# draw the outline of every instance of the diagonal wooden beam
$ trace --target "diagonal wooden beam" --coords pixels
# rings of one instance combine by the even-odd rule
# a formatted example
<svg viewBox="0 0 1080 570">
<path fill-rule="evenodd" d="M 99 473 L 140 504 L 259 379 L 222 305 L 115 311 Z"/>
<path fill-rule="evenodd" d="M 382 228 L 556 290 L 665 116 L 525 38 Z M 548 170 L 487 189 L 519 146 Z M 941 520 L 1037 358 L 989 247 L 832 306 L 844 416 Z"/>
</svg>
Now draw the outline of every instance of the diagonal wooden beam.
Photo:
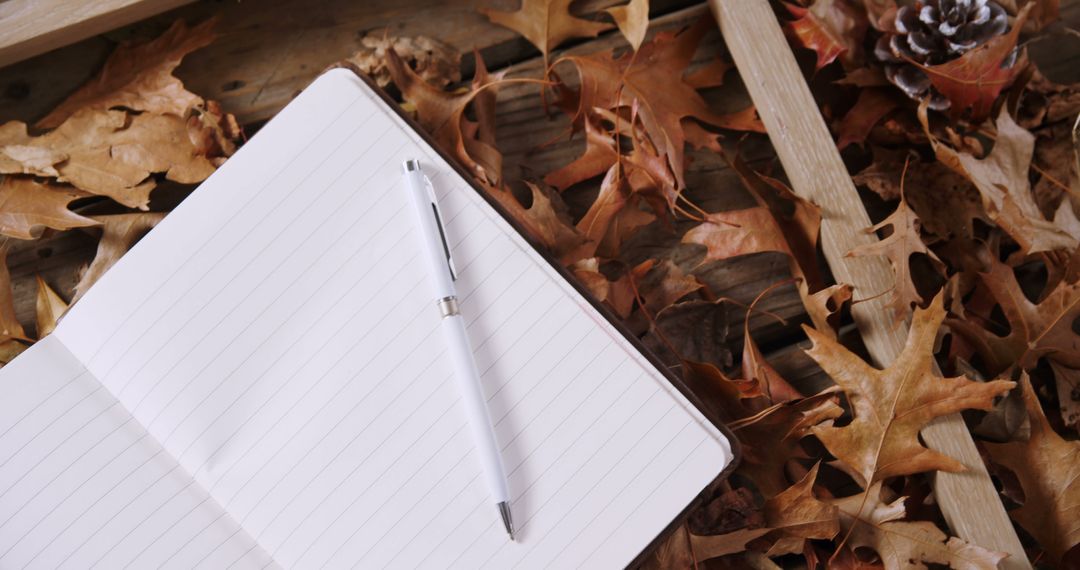
<svg viewBox="0 0 1080 570">
<path fill-rule="evenodd" d="M 794 191 L 822 208 L 821 246 L 836 279 L 854 286 L 858 296 L 867 299 L 851 308 L 853 317 L 874 362 L 882 368 L 893 362 L 904 347 L 907 326 L 895 326 L 880 293 L 893 287 L 894 275 L 886 259 L 878 256 L 846 257 L 847 252 L 859 245 L 875 242 L 878 237 L 864 230 L 872 224 L 821 115 L 768 0 L 709 0 L 725 41 L 763 121 Z M 981 547 L 1009 553 L 1000 567 L 1018 570 L 1031 567 L 971 437 L 959 414 L 936 419 L 921 432 L 925 442 L 932 448 L 959 460 L 968 469 L 961 473 L 937 473 L 934 486 L 936 498 L 953 533 Z"/>
</svg>

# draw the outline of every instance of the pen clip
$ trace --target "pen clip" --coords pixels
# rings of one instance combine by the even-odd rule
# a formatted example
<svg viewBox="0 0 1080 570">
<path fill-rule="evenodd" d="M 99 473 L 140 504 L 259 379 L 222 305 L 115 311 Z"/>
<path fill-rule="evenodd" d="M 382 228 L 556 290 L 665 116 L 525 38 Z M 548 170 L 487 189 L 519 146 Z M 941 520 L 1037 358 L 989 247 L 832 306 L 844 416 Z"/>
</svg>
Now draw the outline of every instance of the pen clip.
<svg viewBox="0 0 1080 570">
<path fill-rule="evenodd" d="M 433 186 L 430 179 L 425 174 L 423 178 L 428 191 L 436 226 L 438 229 L 451 278 L 454 282 L 457 278 L 457 271 L 452 257 L 440 211 Z"/>
</svg>

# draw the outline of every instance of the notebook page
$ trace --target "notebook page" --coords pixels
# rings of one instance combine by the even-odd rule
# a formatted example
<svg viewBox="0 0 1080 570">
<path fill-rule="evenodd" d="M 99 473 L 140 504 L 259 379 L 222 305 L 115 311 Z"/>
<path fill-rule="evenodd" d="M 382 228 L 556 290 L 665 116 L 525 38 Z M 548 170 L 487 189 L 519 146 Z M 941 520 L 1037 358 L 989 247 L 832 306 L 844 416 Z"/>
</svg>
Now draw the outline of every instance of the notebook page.
<svg viewBox="0 0 1080 570">
<path fill-rule="evenodd" d="M 57 333 L 212 496 L 284 567 L 308 567 L 625 565 L 731 460 L 727 442 L 459 177 L 357 78 L 336 70 L 317 80 L 107 274 L 66 318 Z M 480 476 L 454 385 L 399 173 L 404 158 L 419 158 L 437 190 L 459 274 L 459 296 L 509 476 L 519 543 L 508 542 Z"/>
<path fill-rule="evenodd" d="M 111 395 L 54 336 L 48 336 L 0 371 L 0 503 L 0 568 L 224 568 L 261 568 L 273 561 L 140 426 Z"/>
</svg>

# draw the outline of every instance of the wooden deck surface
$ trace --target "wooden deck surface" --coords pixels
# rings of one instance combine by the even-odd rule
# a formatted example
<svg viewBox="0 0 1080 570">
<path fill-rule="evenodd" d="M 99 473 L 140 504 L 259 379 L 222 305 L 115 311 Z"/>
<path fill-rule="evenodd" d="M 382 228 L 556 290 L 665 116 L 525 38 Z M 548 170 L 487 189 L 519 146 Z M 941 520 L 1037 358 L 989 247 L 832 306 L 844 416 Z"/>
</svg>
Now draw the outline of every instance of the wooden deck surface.
<svg viewBox="0 0 1080 570">
<path fill-rule="evenodd" d="M 465 54 L 463 76 L 471 76 L 473 48 L 479 50 L 491 70 L 510 67 L 513 73 L 538 75 L 541 63 L 537 50 L 510 31 L 492 24 L 477 11 L 481 7 L 515 8 L 518 0 L 330 0 L 307 2 L 301 0 L 217 1 L 198 2 L 58 50 L 0 69 L 0 122 L 15 119 L 30 122 L 41 116 L 97 70 L 118 39 L 156 36 L 178 17 L 193 21 L 219 14 L 218 38 L 213 44 L 187 57 L 177 73 L 193 92 L 217 101 L 253 129 L 276 113 L 326 67 L 356 51 L 364 34 L 385 29 L 392 35 L 426 35 L 451 44 Z M 497 144 L 504 152 L 507 179 L 541 175 L 581 153 L 581 140 L 566 140 L 567 121 L 548 116 L 537 103 L 535 86 L 508 85 L 499 92 Z M 9 256 L 18 314 L 25 323 L 33 322 L 36 273 L 41 275 L 66 299 L 70 299 L 78 270 L 93 258 L 97 239 L 89 234 L 73 232 L 32 242 L 15 243 Z M 752 332 L 773 365 L 797 386 L 822 385 L 820 373 L 794 344 L 800 339 L 799 324 L 808 321 L 793 287 L 778 290 L 760 307 L 786 318 L 786 325 L 765 315 L 751 320 Z M 788 278 L 787 263 L 780 255 L 760 254 L 717 263 L 703 276 L 715 294 L 748 303 L 769 284 Z M 693 199 L 707 210 L 725 210 L 753 205 L 734 175 L 716 155 L 691 153 L 693 162 L 687 173 Z M 1063 34 L 1028 47 L 1043 72 L 1058 82 L 1080 82 L 1080 35 Z M 652 0 L 650 34 L 662 29 L 679 29 L 707 11 L 706 3 L 683 0 Z M 743 150 L 758 166 L 769 166 L 775 158 L 765 136 L 751 136 L 743 143 Z M 749 101 L 741 89 L 725 87 L 707 95 L 718 110 L 737 110 Z M 584 53 L 626 45 L 614 31 L 593 40 L 574 44 L 561 51 Z M 185 190 L 163 186 L 153 194 L 152 210 L 167 210 L 184 196 Z M 733 313 L 730 321 L 717 324 L 715 332 L 736 345 L 741 343 L 743 315 Z M 1066 26 L 1080 29 L 1080 0 L 1063 0 L 1062 11 Z M 589 0 L 576 3 L 574 9 L 586 15 L 616 2 Z M 718 32 L 710 35 L 698 56 L 704 59 L 722 48 Z M 89 213 L 103 213 L 109 205 L 92 206 Z M 737 85 L 737 75 L 732 71 L 726 78 Z"/>
</svg>

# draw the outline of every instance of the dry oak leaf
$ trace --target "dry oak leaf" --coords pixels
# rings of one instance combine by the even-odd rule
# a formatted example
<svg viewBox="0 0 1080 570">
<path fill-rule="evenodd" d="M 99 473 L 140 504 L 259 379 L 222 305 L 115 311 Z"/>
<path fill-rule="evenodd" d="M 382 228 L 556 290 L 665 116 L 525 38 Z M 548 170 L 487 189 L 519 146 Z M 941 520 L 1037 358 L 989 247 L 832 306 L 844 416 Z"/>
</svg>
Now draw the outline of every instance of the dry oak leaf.
<svg viewBox="0 0 1080 570">
<path fill-rule="evenodd" d="M 764 207 L 755 207 L 739 210 L 711 213 L 706 216 L 706 221 L 686 232 L 682 239 L 682 243 L 703 245 L 708 249 L 700 264 L 761 252 L 779 252 L 792 255 L 784 236 L 770 211 Z"/>
<path fill-rule="evenodd" d="M 486 185 L 482 186 L 486 193 L 502 205 L 516 222 L 521 225 L 527 235 L 533 238 L 541 246 L 555 255 L 565 265 L 571 265 L 580 260 L 591 257 L 591 250 L 596 247 L 573 226 L 567 220 L 567 216 L 560 211 L 564 208 L 556 195 L 551 196 L 536 185 L 525 182 L 532 195 L 532 204 L 526 210 L 508 189 Z"/>
<path fill-rule="evenodd" d="M 742 376 L 744 380 L 754 382 L 761 387 L 763 394 L 770 404 L 799 399 L 804 396 L 786 380 L 770 365 L 751 334 L 750 317 L 758 303 L 777 286 L 787 282 L 779 282 L 763 291 L 754 299 L 746 313 L 743 328 L 743 348 L 741 364 Z"/>
<path fill-rule="evenodd" d="M 691 549 L 696 559 L 703 560 L 738 553 L 747 550 L 748 543 L 762 537 L 770 532 L 769 528 L 746 528 L 719 535 L 697 535 L 693 533 L 689 534 Z"/>
<path fill-rule="evenodd" d="M 674 175 L 677 188 L 684 188 L 684 147 L 687 140 L 681 120 L 692 118 L 720 128 L 748 128 L 744 115 L 719 115 L 710 110 L 701 95 L 682 78 L 704 34 L 715 27 L 711 18 L 702 18 L 692 27 L 677 34 L 661 33 L 634 54 L 629 53 L 617 59 L 610 53 L 601 53 L 585 56 L 570 56 L 560 59 L 575 65 L 581 79 L 577 114 L 582 117 L 595 107 L 612 110 L 636 105 L 642 124 L 659 156 L 664 157 Z M 758 120 L 748 125 L 752 130 L 765 132 Z"/>
<path fill-rule="evenodd" d="M 813 426 L 841 417 L 843 409 L 836 404 L 834 390 L 830 389 L 810 397 L 794 401 L 775 404 L 752 416 L 728 424 L 743 445 L 743 461 L 736 471 L 751 480 L 765 497 L 775 497 L 790 485 L 785 472 L 785 467 L 790 460 L 809 457 L 800 446 L 801 439 L 810 434 Z"/>
<path fill-rule="evenodd" d="M 572 38 L 593 37 L 610 28 L 610 24 L 586 20 L 570 14 L 570 6 L 573 0 L 522 0 L 521 7 L 516 11 L 509 12 L 486 9 L 481 10 L 491 21 L 515 31 L 523 36 L 541 51 L 546 62 L 549 53 L 560 44 Z"/>
<path fill-rule="evenodd" d="M 1058 564 L 1069 550 L 1080 542 L 1080 442 L 1065 440 L 1050 427 L 1025 372 L 1020 380 L 1027 412 L 1031 421 L 1030 440 L 998 444 L 985 443 L 993 461 L 1013 471 L 1019 479 L 1024 495 L 1024 505 L 1010 512 L 1011 516 L 1038 541 L 1050 557 L 1052 566 Z"/>
<path fill-rule="evenodd" d="M 1079 241 L 1044 217 L 1035 201 L 1029 179 L 1029 173 L 1035 145 L 1035 136 L 1015 123 L 1004 105 L 996 121 L 997 137 L 991 152 L 981 160 L 968 152 L 956 151 L 931 137 L 931 142 L 938 159 L 948 167 L 971 180 L 979 191 L 987 214 L 1019 244 L 1027 254 L 1058 249 L 1074 249 Z M 920 118 L 929 137 L 924 103 L 920 108 Z"/>
<path fill-rule="evenodd" d="M 95 221 L 71 211 L 67 208 L 71 202 L 88 195 L 69 187 L 40 182 L 35 179 L 15 176 L 6 176 L 0 183 L 0 234 L 19 239 L 36 239 L 45 227 L 60 230 L 97 225 Z"/>
<path fill-rule="evenodd" d="M 1003 394 L 1014 386 L 1013 382 L 998 380 L 982 383 L 974 382 L 963 377 L 941 378 L 932 371 L 934 342 L 940 325 L 944 319 L 943 295 L 939 294 L 927 308 L 915 310 L 906 344 L 899 357 L 885 370 L 878 370 L 828 336 L 804 325 L 804 330 L 814 344 L 807 352 L 844 391 L 851 406 L 853 418 L 850 424 L 840 427 L 825 425 L 813 427 L 813 432 L 831 453 L 850 468 L 864 487 L 887 478 L 933 470 L 960 471 L 964 469 L 960 462 L 923 446 L 919 439 L 919 430 L 933 418 L 973 408 L 990 411 L 995 397 Z"/>
<path fill-rule="evenodd" d="M 9 355 L 14 358 L 14 353 L 21 352 L 19 340 L 29 340 L 26 336 L 25 332 L 15 313 L 14 296 L 10 273 L 7 264 L 7 256 L 10 245 L 3 239 L 0 243 L 0 346 L 0 357 Z"/>
<path fill-rule="evenodd" d="M 606 172 L 617 162 L 619 155 L 616 149 L 613 135 L 602 128 L 591 115 L 584 118 L 585 144 L 585 152 L 573 161 L 547 174 L 544 178 L 544 182 L 562 191 L 578 183 L 600 175 Z"/>
<path fill-rule="evenodd" d="M 639 49 L 644 40 L 649 22 L 649 0 L 630 0 L 629 4 L 609 8 L 605 10 L 613 19 L 623 35 L 635 50 Z"/>
<path fill-rule="evenodd" d="M 181 20 L 177 20 L 166 32 L 156 39 L 147 42 L 122 44 L 111 54 L 98 74 L 72 94 L 34 126 L 41 128 L 55 128 L 81 109 L 93 109 L 102 111 L 118 107 L 139 111 L 185 117 L 190 109 L 202 103 L 203 99 L 184 88 L 183 83 L 172 74 L 187 54 L 211 43 L 214 39 L 213 28 L 216 20 L 210 19 L 190 28 Z"/>
<path fill-rule="evenodd" d="M 1033 5 L 1029 4 L 1020 12 L 1012 26 L 1011 31 L 963 54 L 960 58 L 938 65 L 924 66 L 912 60 L 908 61 L 921 68 L 926 74 L 937 91 L 947 98 L 951 104 L 949 111 L 954 117 L 964 117 L 974 122 L 980 122 L 990 115 L 994 103 L 1003 89 L 1007 88 L 1026 66 L 1026 54 L 1022 52 L 1010 67 L 1001 67 L 1017 48 L 1018 35 Z"/>
<path fill-rule="evenodd" d="M 152 173 L 163 172 L 169 180 L 184 183 L 199 183 L 215 171 L 215 165 L 206 157 L 199 154 L 189 134 L 185 119 L 175 116 L 146 113 L 135 115 L 116 110 L 107 111 L 83 110 L 74 114 L 55 130 L 31 139 L 23 145 L 50 149 L 66 155 L 67 159 L 56 165 L 57 181 L 69 183 L 83 191 L 109 197 L 128 207 L 146 209 L 155 182 L 149 178 Z M 0 139 L 0 154 L 6 148 Z"/>
<path fill-rule="evenodd" d="M 790 38 L 806 49 L 814 51 L 817 59 L 815 69 L 819 70 L 834 61 L 852 47 L 855 40 L 847 40 L 844 34 L 852 32 L 857 20 L 848 17 L 847 30 L 834 28 L 833 24 L 838 22 L 826 22 L 819 15 L 829 11 L 836 11 L 840 9 L 836 4 L 843 4 L 843 0 L 817 0 L 808 8 L 784 2 L 785 9 L 796 19 L 786 23 L 785 28 Z"/>
<path fill-rule="evenodd" d="M 887 303 L 891 310 L 894 323 L 899 324 L 905 320 L 913 304 L 921 304 L 923 300 L 912 278 L 910 259 L 913 254 L 924 254 L 938 272 L 944 272 L 944 265 L 935 253 L 928 248 L 921 237 L 921 226 L 919 218 L 908 205 L 905 197 L 901 194 L 901 198 L 894 212 L 878 224 L 868 229 L 868 233 L 880 231 L 886 227 L 891 227 L 891 234 L 875 242 L 861 245 L 849 251 L 847 255 L 852 257 L 881 255 L 889 259 L 894 273 L 894 286 L 889 292 Z"/>
<path fill-rule="evenodd" d="M 102 225 L 102 236 L 99 242 L 94 259 L 90 265 L 83 273 L 75 287 L 75 295 L 71 302 L 73 304 L 81 298 L 97 280 L 101 278 L 132 246 L 162 220 L 166 214 L 155 212 L 142 212 L 138 213 L 97 216 L 92 218 Z"/>
<path fill-rule="evenodd" d="M 391 48 L 415 70 L 420 77 L 427 82 L 438 87 L 444 87 L 461 81 L 460 61 L 461 55 L 454 47 L 440 41 L 425 36 L 407 37 L 389 37 L 386 30 L 379 30 L 365 35 L 361 40 L 362 47 L 342 62 L 359 73 L 370 76 L 379 86 L 385 88 L 392 81 L 386 62 L 386 52 Z"/>
<path fill-rule="evenodd" d="M 991 374 L 997 374 L 1018 363 L 1023 369 L 1035 366 L 1039 358 L 1044 356 L 1071 368 L 1080 368 L 1080 337 L 1073 329 L 1073 322 L 1080 317 L 1080 284 L 1060 283 L 1038 303 L 1031 302 L 1024 294 L 1014 272 L 1009 266 L 995 260 L 988 271 L 980 275 L 983 284 L 1000 307 L 1009 324 L 1009 333 L 1002 337 L 974 323 L 972 319 L 950 319 L 949 327 L 962 335 L 975 346 Z"/>
<path fill-rule="evenodd" d="M 25 174 L 47 177 L 59 177 L 55 165 L 67 160 L 68 156 L 64 153 L 45 146 L 31 144 L 34 140 L 28 133 L 26 124 L 19 121 L 10 121 L 0 126 L 0 173 Z"/>
<path fill-rule="evenodd" d="M 40 340 L 54 330 L 59 319 L 68 308 L 68 304 L 48 285 L 39 274 L 36 278 L 37 284 L 37 292 L 35 304 L 37 335 Z"/>
<path fill-rule="evenodd" d="M 836 506 L 820 500 L 814 496 L 813 489 L 820 465 L 818 462 L 799 482 L 766 501 L 763 509 L 767 527 L 771 529 L 768 538 L 774 540 L 766 554 L 770 556 L 803 553 L 806 539 L 833 539 L 839 531 L 839 510 Z"/>
<path fill-rule="evenodd" d="M 874 550 L 881 559 L 886 570 L 898 570 L 910 568 L 925 568 L 927 563 L 945 565 L 957 570 L 995 570 L 999 561 L 1006 557 L 1005 553 L 990 551 L 955 537 L 949 537 L 932 523 L 925 521 L 911 522 L 899 520 L 905 516 L 904 496 L 888 504 L 881 500 L 881 483 L 875 483 L 865 493 L 834 500 L 833 504 L 839 508 L 841 528 L 847 535 L 848 546 L 854 549 L 866 547 Z"/>
<path fill-rule="evenodd" d="M 488 77 L 485 71 L 483 75 L 486 82 L 479 85 L 475 83 L 470 90 L 460 93 L 446 92 L 426 82 L 404 62 L 392 48 L 386 51 L 388 69 L 395 84 L 402 93 L 405 100 L 415 106 L 419 122 L 441 148 L 457 160 L 474 176 L 489 184 L 498 184 L 501 174 L 501 156 L 493 146 L 482 141 L 466 137 L 463 128 L 464 113 L 467 107 L 483 90 L 495 88 L 502 79 L 502 73 Z M 477 68 L 482 69 L 482 62 Z"/>
<path fill-rule="evenodd" d="M 1055 383 L 1062 421 L 1065 425 L 1077 429 L 1080 425 L 1080 369 L 1067 367 L 1051 359 L 1049 364 L 1054 374 Z"/>
<path fill-rule="evenodd" d="M 863 144 L 876 124 L 901 104 L 894 90 L 879 88 L 867 88 L 861 90 L 854 106 L 848 112 L 836 127 L 837 133 L 837 147 L 841 150 L 852 144 Z"/>
</svg>

